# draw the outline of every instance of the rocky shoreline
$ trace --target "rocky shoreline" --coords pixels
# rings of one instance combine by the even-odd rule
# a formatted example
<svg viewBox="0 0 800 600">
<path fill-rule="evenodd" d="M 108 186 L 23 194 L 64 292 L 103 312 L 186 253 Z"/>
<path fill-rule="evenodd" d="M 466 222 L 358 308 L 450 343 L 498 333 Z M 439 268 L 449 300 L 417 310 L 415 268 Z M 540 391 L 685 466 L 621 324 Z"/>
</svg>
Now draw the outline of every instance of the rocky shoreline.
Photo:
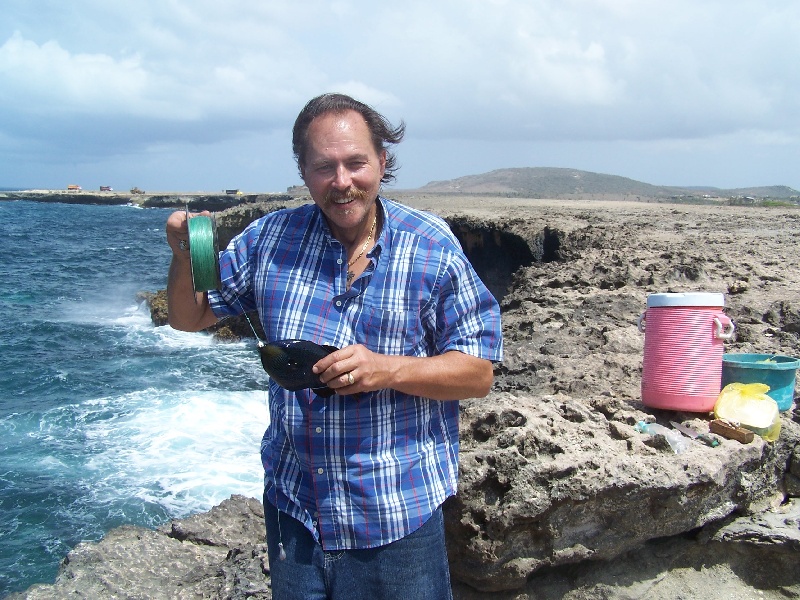
<svg viewBox="0 0 800 600">
<path fill-rule="evenodd" d="M 748 444 L 726 439 L 714 448 L 694 442 L 685 453 L 675 454 L 663 438 L 643 436 L 633 428 L 637 421 L 681 421 L 707 431 L 709 415 L 656 410 L 641 404 L 640 393 L 643 336 L 635 325 L 650 292 L 722 291 L 737 332 L 725 352 L 756 352 L 800 356 L 799 210 L 792 208 L 735 207 L 409 195 L 401 200 L 442 215 L 459 236 L 473 263 L 502 302 L 506 355 L 489 398 L 462 402 L 460 494 L 446 503 L 445 514 L 455 597 L 460 599 L 653 598 L 800 598 L 796 559 L 800 544 L 800 416 L 794 408 L 782 414 L 781 436 L 772 444 L 757 438 Z M 55 584 L 35 586 L 12 598 L 271 598 L 259 501 L 235 497 L 206 513 L 170 523 L 155 531 L 125 526 L 111 531 L 100 542 L 80 544 L 65 558 Z M 219 215 L 220 230 L 227 235 L 259 212 L 274 209 L 277 204 L 254 202 Z M 158 301 L 151 312 L 158 323 Z"/>
<path fill-rule="evenodd" d="M 144 208 L 176 208 L 180 209 L 188 207 L 190 211 L 197 212 L 208 210 L 213 212 L 222 211 L 237 206 L 250 204 L 291 201 L 303 196 L 298 194 L 286 193 L 232 194 L 184 193 L 162 192 L 149 194 L 145 192 L 132 193 L 71 191 L 59 190 L 0 191 L 0 201 L 9 201 L 22 200 L 35 202 L 98 205 L 112 206 L 117 205 L 135 205 Z"/>
</svg>

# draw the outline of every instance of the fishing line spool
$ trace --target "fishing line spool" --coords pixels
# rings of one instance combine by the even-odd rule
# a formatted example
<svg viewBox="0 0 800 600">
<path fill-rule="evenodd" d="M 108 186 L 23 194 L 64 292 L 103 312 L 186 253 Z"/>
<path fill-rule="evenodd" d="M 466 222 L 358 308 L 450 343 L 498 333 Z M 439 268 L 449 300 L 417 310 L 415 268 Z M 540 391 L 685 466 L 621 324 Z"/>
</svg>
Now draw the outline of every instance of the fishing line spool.
<svg viewBox="0 0 800 600">
<path fill-rule="evenodd" d="M 192 280 L 195 292 L 201 292 L 218 289 L 221 285 L 218 257 L 218 240 L 215 220 L 209 216 L 200 215 L 189 218 L 188 206 L 186 210 Z"/>
</svg>

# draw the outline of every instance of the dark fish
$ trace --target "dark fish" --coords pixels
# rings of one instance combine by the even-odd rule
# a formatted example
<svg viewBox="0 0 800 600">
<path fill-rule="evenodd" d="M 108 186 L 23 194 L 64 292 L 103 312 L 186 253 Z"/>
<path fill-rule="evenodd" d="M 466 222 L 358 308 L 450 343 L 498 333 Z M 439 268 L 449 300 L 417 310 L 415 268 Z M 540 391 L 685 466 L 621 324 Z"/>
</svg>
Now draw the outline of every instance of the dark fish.
<svg viewBox="0 0 800 600">
<path fill-rule="evenodd" d="M 312 372 L 313 365 L 324 357 L 339 349 L 328 345 L 319 345 L 309 341 L 296 339 L 286 339 L 258 345 L 262 366 L 272 379 L 282 387 L 290 391 L 296 391 L 309 388 L 317 394 L 323 397 L 329 397 L 336 392 L 321 382 L 318 376 Z"/>
</svg>

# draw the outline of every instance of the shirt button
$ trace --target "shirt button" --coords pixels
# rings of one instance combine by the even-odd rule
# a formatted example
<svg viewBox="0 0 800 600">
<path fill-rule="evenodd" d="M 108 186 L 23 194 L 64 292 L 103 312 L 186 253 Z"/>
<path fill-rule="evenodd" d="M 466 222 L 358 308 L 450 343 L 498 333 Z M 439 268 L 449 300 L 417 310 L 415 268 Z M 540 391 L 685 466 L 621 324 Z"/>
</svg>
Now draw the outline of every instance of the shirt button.
<svg viewBox="0 0 800 600">
<path fill-rule="evenodd" d="M 341 264 L 340 265 L 344 262 L 343 261 L 341 258 L 337 260 L 337 264 Z"/>
<path fill-rule="evenodd" d="M 341 301 L 336 301 L 336 303 L 335 303 L 337 307 L 339 307 L 343 304 L 342 303 Z"/>
<path fill-rule="evenodd" d="M 322 432 L 322 428 L 320 427 L 316 427 L 316 433 L 320 433 Z"/>
<path fill-rule="evenodd" d="M 324 469 L 322 468 L 318 468 L 317 473 L 318 471 L 318 474 L 322 475 L 324 473 Z"/>
</svg>

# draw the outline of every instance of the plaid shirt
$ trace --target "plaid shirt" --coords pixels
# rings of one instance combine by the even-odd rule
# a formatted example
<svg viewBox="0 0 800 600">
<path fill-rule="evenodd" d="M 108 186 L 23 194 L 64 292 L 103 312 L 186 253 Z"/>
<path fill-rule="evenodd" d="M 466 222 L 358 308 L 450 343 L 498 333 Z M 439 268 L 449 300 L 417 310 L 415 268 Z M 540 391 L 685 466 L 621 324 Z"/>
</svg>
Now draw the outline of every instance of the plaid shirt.
<svg viewBox="0 0 800 600">
<path fill-rule="evenodd" d="M 272 213 L 252 223 L 220 255 L 222 290 L 208 293 L 212 308 L 219 318 L 257 308 L 268 340 L 297 338 L 338 347 L 359 343 L 380 354 L 427 357 L 453 350 L 495 361 L 502 359 L 502 342 L 498 304 L 475 273 L 446 223 L 437 217 L 379 197 L 384 216 L 382 230 L 368 256 L 370 264 L 348 291 L 346 284 L 347 255 L 344 247 L 333 237 L 319 208 L 312 204 Z M 274 505 L 306 525 L 326 551 L 376 547 L 396 540 L 418 529 L 445 499 L 456 492 L 458 449 L 458 402 L 433 400 L 386 389 L 357 395 L 322 398 L 308 390 L 289 392 L 270 381 L 270 422 L 260 447 L 269 499 Z"/>
</svg>

